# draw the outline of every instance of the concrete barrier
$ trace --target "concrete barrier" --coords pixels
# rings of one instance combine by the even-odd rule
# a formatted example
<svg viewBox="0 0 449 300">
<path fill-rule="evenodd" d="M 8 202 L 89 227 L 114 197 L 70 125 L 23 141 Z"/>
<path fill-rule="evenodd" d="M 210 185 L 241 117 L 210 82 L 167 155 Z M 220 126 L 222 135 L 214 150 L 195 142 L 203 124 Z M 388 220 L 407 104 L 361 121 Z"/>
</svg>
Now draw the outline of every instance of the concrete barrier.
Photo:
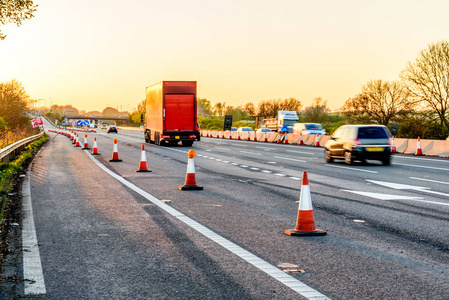
<svg viewBox="0 0 449 300">
<path fill-rule="evenodd" d="M 421 139 L 421 143 L 422 151 L 424 155 L 449 158 L 449 140 L 433 140 Z M 410 139 L 396 138 L 395 140 L 397 152 L 399 153 L 415 155 L 417 148 L 417 139 Z M 316 142 L 316 135 L 303 135 L 303 141 L 305 146 L 314 146 Z M 289 144 L 298 145 L 300 144 L 300 134 L 288 134 L 288 140 Z M 269 143 L 277 143 L 278 139 L 278 133 L 275 132 L 267 134 L 267 139 Z M 233 140 L 237 140 L 238 135 L 237 132 L 224 131 L 225 139 L 228 139 L 231 134 Z M 330 135 L 320 135 L 320 146 L 323 147 L 330 138 Z M 256 133 L 257 142 L 265 142 L 265 133 Z M 213 138 L 216 138 L 218 132 L 220 140 L 222 136 L 222 131 L 211 131 Z M 240 136 L 241 140 L 247 141 L 247 133 L 243 132 Z M 250 140 L 254 142 L 254 133 L 251 133 Z M 208 131 L 203 131 L 205 135 Z"/>
</svg>

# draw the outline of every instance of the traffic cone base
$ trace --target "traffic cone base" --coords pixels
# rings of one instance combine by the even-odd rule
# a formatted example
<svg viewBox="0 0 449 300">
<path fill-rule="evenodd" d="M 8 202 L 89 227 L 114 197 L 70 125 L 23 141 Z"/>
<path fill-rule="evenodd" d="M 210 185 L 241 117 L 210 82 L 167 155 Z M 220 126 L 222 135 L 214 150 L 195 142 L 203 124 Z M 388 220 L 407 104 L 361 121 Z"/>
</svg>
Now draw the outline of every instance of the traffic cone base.
<svg viewBox="0 0 449 300">
<path fill-rule="evenodd" d="M 315 231 L 311 232 L 306 232 L 298 231 L 295 229 L 289 229 L 284 232 L 286 235 L 295 236 L 322 236 L 327 234 L 327 232 L 323 230 L 317 229 Z"/>
</svg>

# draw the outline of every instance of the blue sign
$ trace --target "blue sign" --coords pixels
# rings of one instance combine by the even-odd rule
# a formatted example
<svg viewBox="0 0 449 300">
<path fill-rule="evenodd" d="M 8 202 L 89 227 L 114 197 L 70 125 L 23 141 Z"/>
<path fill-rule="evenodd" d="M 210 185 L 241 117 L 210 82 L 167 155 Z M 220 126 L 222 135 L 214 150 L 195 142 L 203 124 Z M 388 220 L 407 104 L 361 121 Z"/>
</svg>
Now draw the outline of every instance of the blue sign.
<svg viewBox="0 0 449 300">
<path fill-rule="evenodd" d="M 89 126 L 89 120 L 84 120 L 83 123 L 84 126 Z"/>
<path fill-rule="evenodd" d="M 83 122 L 82 120 L 77 120 L 76 124 L 78 125 L 76 126 L 82 126 Z"/>
</svg>

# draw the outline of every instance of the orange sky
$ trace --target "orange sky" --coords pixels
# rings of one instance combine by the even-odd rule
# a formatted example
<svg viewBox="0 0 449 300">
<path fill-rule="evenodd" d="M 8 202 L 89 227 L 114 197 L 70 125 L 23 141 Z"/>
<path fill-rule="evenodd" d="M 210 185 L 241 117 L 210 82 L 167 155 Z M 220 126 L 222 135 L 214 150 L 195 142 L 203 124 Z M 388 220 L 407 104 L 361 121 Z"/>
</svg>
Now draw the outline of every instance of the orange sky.
<svg viewBox="0 0 449 300">
<path fill-rule="evenodd" d="M 222 102 L 236 106 L 268 99 L 294 97 L 302 101 L 305 106 L 310 105 L 315 97 L 323 97 L 332 109 L 340 108 L 346 100 L 359 92 L 362 85 L 372 79 L 397 80 L 401 70 L 432 42 L 449 39 L 449 1 L 363 1 L 357 0 L 337 1 L 333 0 L 313 1 L 294 0 L 278 1 L 206 1 L 200 0 L 184 1 L 178 0 L 166 1 L 138 0 L 123 1 L 111 0 L 46 0 L 37 2 L 39 6 L 34 19 L 24 21 L 23 26 L 7 25 L 1 27 L 7 38 L 0 42 L 0 83 L 14 78 L 21 82 L 32 98 L 41 99 L 40 105 L 71 104 L 82 110 L 103 110 L 107 105 L 124 110 L 132 110 L 145 96 L 145 87 L 162 80 L 196 80 L 198 84 L 198 96 L 209 100 L 213 103 Z"/>
</svg>

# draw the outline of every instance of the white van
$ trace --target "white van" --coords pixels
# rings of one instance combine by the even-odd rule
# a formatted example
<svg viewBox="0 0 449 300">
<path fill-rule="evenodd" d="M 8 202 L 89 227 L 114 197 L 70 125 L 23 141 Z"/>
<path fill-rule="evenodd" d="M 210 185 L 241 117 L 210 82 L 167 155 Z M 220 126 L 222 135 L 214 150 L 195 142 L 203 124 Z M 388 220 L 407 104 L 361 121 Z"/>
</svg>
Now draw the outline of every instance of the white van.
<svg viewBox="0 0 449 300">
<path fill-rule="evenodd" d="M 317 123 L 295 123 L 293 126 L 293 133 L 301 133 L 304 135 L 314 135 L 318 134 L 321 135 L 325 135 L 325 130 L 321 124 Z"/>
</svg>

